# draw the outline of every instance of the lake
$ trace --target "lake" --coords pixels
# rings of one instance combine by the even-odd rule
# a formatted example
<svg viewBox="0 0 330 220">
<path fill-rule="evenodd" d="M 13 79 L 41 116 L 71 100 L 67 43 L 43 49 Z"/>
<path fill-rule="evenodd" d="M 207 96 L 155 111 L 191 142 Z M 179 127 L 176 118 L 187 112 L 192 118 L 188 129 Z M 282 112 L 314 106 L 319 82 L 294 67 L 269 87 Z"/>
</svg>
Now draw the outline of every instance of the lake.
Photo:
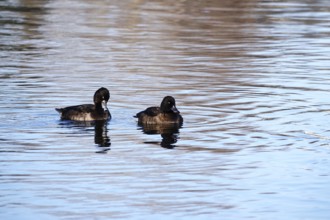
<svg viewBox="0 0 330 220">
<path fill-rule="evenodd" d="M 226 0 L 166 1 L 107 1 L 67 0 L 63 1 L 21 0 L 4 0 L 0 4 L 0 219 L 285 219 L 330 219 L 330 128 L 330 61 L 330 2 L 325 0 L 239 1 Z M 100 86 L 110 89 L 109 109 L 113 118 L 109 123 L 78 123 L 61 120 L 54 108 L 88 103 L 92 103 L 94 93 Z M 150 106 L 159 106 L 163 98 L 168 95 L 175 97 L 177 107 L 184 119 L 183 127 L 175 129 L 155 128 L 151 131 L 137 125 L 134 115 Z"/>
</svg>

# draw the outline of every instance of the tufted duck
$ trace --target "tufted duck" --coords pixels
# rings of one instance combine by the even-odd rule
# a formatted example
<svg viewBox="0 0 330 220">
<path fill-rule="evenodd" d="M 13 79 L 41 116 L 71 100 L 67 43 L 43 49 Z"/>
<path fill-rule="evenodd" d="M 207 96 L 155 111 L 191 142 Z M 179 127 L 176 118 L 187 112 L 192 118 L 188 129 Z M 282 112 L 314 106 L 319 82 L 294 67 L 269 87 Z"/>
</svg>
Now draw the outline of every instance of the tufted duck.
<svg viewBox="0 0 330 220">
<path fill-rule="evenodd" d="M 94 105 L 92 104 L 86 104 L 61 108 L 56 108 L 56 112 L 57 110 L 61 115 L 61 119 L 64 120 L 85 121 L 103 120 L 107 120 L 111 119 L 111 115 L 107 107 L 107 103 L 109 99 L 110 95 L 108 89 L 102 87 L 95 92 L 94 97 Z"/>
<path fill-rule="evenodd" d="M 171 96 L 166 96 L 161 103 L 160 107 L 150 107 L 145 110 L 138 113 L 134 117 L 138 118 L 138 124 L 142 125 L 151 124 L 180 124 L 180 126 L 183 122 L 183 119 L 175 104 L 175 99 Z"/>
</svg>

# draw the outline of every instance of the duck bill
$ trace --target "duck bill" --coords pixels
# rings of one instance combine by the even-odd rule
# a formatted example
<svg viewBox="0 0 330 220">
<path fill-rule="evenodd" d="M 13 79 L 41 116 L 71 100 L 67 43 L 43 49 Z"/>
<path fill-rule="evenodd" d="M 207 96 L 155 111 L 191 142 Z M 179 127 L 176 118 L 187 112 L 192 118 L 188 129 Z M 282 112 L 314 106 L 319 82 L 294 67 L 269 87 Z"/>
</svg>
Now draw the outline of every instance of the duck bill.
<svg viewBox="0 0 330 220">
<path fill-rule="evenodd" d="M 180 113 L 180 112 L 176 107 L 174 104 L 173 107 L 171 109 L 173 113 Z"/>
<path fill-rule="evenodd" d="M 104 111 L 108 111 L 107 104 L 107 103 L 104 99 L 102 102 L 102 107 Z"/>
</svg>

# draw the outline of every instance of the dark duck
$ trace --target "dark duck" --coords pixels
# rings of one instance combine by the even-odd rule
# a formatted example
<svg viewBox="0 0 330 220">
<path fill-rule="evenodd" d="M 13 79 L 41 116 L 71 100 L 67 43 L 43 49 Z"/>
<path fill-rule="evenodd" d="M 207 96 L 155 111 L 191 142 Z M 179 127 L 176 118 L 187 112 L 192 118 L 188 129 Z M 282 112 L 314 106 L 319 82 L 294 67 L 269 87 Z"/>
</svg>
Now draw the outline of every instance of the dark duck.
<svg viewBox="0 0 330 220">
<path fill-rule="evenodd" d="M 56 112 L 57 110 L 61 115 L 61 119 L 63 120 L 84 121 L 92 121 L 109 120 L 111 119 L 111 115 L 107 107 L 107 103 L 110 97 L 110 94 L 107 88 L 102 87 L 95 92 L 94 97 L 94 104 L 85 104 L 73 106 L 71 106 L 63 108 L 56 108 Z"/>
<path fill-rule="evenodd" d="M 180 113 L 176 107 L 175 100 L 172 96 L 168 96 L 164 97 L 161 103 L 160 107 L 150 107 L 138 113 L 134 117 L 138 118 L 138 124 L 141 125 L 153 125 L 160 124 L 158 125 L 171 124 L 176 124 L 180 125 L 183 123 L 183 119 Z"/>
</svg>

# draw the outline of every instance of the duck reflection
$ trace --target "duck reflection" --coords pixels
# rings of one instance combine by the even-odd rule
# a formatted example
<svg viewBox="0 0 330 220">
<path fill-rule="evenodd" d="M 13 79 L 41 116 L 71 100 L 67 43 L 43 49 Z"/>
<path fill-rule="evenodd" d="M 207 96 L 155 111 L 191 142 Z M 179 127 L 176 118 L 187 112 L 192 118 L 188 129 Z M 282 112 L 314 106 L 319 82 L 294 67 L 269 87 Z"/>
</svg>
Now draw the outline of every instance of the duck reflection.
<svg viewBox="0 0 330 220">
<path fill-rule="evenodd" d="M 95 144 L 97 145 L 100 151 L 97 152 L 99 153 L 105 152 L 109 150 L 110 150 L 111 142 L 110 138 L 108 135 L 107 121 L 95 121 L 95 127 L 94 125 L 95 130 L 94 139 Z"/>
<path fill-rule="evenodd" d="M 160 134 L 162 138 L 161 142 L 145 142 L 143 143 L 155 144 L 159 144 L 162 148 L 172 149 L 176 147 L 175 143 L 176 144 L 179 138 L 179 130 L 182 126 L 179 124 L 171 124 L 159 125 L 155 124 L 151 125 L 149 124 L 145 124 L 147 125 L 139 125 L 144 133 L 149 135 Z"/>
<path fill-rule="evenodd" d="M 96 145 L 97 150 L 96 153 L 105 153 L 110 150 L 111 143 L 111 139 L 108 135 L 108 129 L 107 127 L 108 121 L 93 121 L 87 122 L 67 121 L 61 121 L 60 125 L 68 126 L 74 128 L 79 128 L 85 130 L 86 132 L 89 128 L 94 127 L 94 142 Z"/>
</svg>

